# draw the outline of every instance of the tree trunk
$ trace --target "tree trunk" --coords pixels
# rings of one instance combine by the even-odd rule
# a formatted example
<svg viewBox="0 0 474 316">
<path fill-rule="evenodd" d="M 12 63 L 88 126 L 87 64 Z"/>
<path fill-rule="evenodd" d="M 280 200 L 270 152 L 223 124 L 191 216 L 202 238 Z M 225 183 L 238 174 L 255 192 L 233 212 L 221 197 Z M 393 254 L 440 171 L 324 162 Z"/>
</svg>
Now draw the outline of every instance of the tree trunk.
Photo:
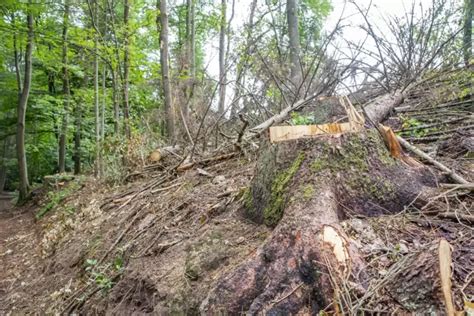
<svg viewBox="0 0 474 316">
<path fill-rule="evenodd" d="M 6 182 L 7 171 L 5 167 L 4 166 L 0 166 L 0 195 L 4 190 Z"/>
<path fill-rule="evenodd" d="M 162 76 L 162 84 L 163 88 L 164 104 L 166 115 L 166 132 L 172 143 L 176 142 L 175 141 L 175 125 L 174 110 L 172 102 L 171 90 L 171 86 L 169 76 L 169 65 L 168 61 L 169 57 L 168 46 L 169 48 L 168 39 L 168 20 L 167 5 L 166 0 L 158 0 L 158 6 L 160 14 L 159 17 L 158 26 L 160 33 L 160 57 Z"/>
<path fill-rule="evenodd" d="M 75 102 L 74 113 L 74 123 L 75 127 L 74 136 L 74 174 L 81 174 L 81 139 L 82 117 L 82 110 L 81 105 L 83 100 L 79 100 L 78 102 Z M 88 77 L 86 73 L 82 82 L 82 87 L 88 87 Z M 84 55 L 82 53 L 82 62 L 85 63 Z"/>
<path fill-rule="evenodd" d="M 300 61 L 300 40 L 299 36 L 298 15 L 298 11 L 297 0 L 288 0 L 286 4 L 286 8 L 288 28 L 289 43 L 290 55 L 290 65 L 291 69 L 290 76 L 293 83 L 297 87 L 299 84 L 302 77 Z"/>
<path fill-rule="evenodd" d="M 341 279 L 365 289 L 369 280 L 364 272 L 365 262 L 357 249 L 343 232 L 339 222 L 353 216 L 375 216 L 400 212 L 428 187 L 436 187 L 436 180 L 428 170 L 409 167 L 391 157 L 377 131 L 370 130 L 366 132 L 348 134 L 338 137 L 324 136 L 312 139 L 303 139 L 271 145 L 261 154 L 251 186 L 244 197 L 244 215 L 251 220 L 276 228 L 262 246 L 242 264 L 219 279 L 201 306 L 201 312 L 213 314 L 225 311 L 230 314 L 245 312 L 249 314 L 316 314 L 332 303 L 343 304 L 337 300 Z M 418 208 L 423 203 L 419 200 L 415 203 Z"/>
<path fill-rule="evenodd" d="M 184 94 L 187 99 L 183 102 L 182 109 L 184 118 L 187 125 L 189 121 L 189 108 L 192 106 L 193 88 L 195 80 L 195 13 L 195 5 L 194 0 L 187 0 L 186 5 L 186 47 L 185 70 L 185 74 L 186 78 L 184 89 Z"/>
<path fill-rule="evenodd" d="M 98 46 L 98 39 L 99 35 L 95 33 L 94 38 L 94 73 L 93 77 L 94 93 L 94 104 L 95 126 L 95 154 L 94 171 L 94 175 L 96 178 L 101 177 L 100 170 L 101 161 L 100 160 L 100 120 L 99 97 L 99 77 Z M 94 20 L 97 21 L 98 13 L 98 4 L 97 0 L 96 0 L 94 8 Z"/>
<path fill-rule="evenodd" d="M 190 72 L 191 79 L 193 85 L 195 80 L 196 72 L 195 47 L 195 0 L 187 0 L 188 12 L 188 19 L 187 24 L 189 28 L 188 34 L 189 36 L 189 40 L 188 51 L 189 49 L 188 57 Z"/>
<path fill-rule="evenodd" d="M 222 114 L 224 112 L 226 92 L 226 76 L 225 61 L 226 57 L 225 51 L 226 53 L 225 39 L 227 26 L 226 19 L 227 21 L 226 14 L 227 8 L 226 4 L 226 0 L 221 0 L 221 16 L 220 25 L 219 48 L 219 95 L 218 112 Z"/>
<path fill-rule="evenodd" d="M 13 37 L 14 57 L 14 61 L 16 78 L 17 84 L 18 94 L 20 97 L 22 89 L 21 84 L 21 75 L 19 63 L 19 57 L 17 43 L 17 31 L 13 32 Z M 15 20 L 15 16 L 13 13 L 11 16 L 13 26 L 16 30 Z"/>
<path fill-rule="evenodd" d="M 251 41 L 254 24 L 253 20 L 257 3 L 257 0 L 252 0 L 250 8 L 250 14 L 248 22 L 246 26 L 246 40 L 245 49 L 240 56 L 240 60 L 237 66 L 237 76 L 236 80 L 234 96 L 232 101 L 232 105 L 230 117 L 234 117 L 237 112 L 239 108 L 239 100 L 241 96 L 242 88 L 246 70 L 247 70 L 249 60 L 252 53 L 252 45 Z"/>
<path fill-rule="evenodd" d="M 63 43 L 62 51 L 63 75 L 63 93 L 64 97 L 63 104 L 63 113 L 61 130 L 59 138 L 59 154 L 58 165 L 59 173 L 64 173 L 65 171 L 67 132 L 68 122 L 68 118 L 70 103 L 70 88 L 69 84 L 68 63 L 68 34 L 69 12 L 70 7 L 69 4 L 69 0 L 65 0 L 64 6 L 63 27 L 62 39 Z"/>
<path fill-rule="evenodd" d="M 361 288 L 366 288 L 368 279 L 364 273 L 365 261 L 342 231 L 340 222 L 352 216 L 370 217 L 399 212 L 412 202 L 415 207 L 422 207 L 426 202 L 426 193 L 436 186 L 438 179 L 426 168 L 412 167 L 392 158 L 377 130 L 344 134 L 338 137 L 327 136 L 283 142 L 268 146 L 260 156 L 250 188 L 244 196 L 243 215 L 255 222 L 262 223 L 275 228 L 269 238 L 253 255 L 234 270 L 221 277 L 201 305 L 201 313 L 216 313 L 224 311 L 230 314 L 245 312 L 252 314 L 302 313 L 306 314 L 317 313 L 336 301 L 339 293 L 338 281 L 344 280 Z M 375 125 L 383 119 L 389 110 L 401 102 L 402 94 L 382 97 L 366 108 L 366 113 Z M 384 110 L 379 109 L 383 105 Z"/>
<path fill-rule="evenodd" d="M 32 4 L 31 0 L 30 0 L 28 4 L 27 23 L 28 33 L 25 57 L 25 72 L 22 92 L 19 100 L 17 112 L 18 117 L 17 122 L 16 144 L 19 169 L 19 202 L 23 201 L 27 198 L 29 186 L 27 165 L 25 147 L 25 124 L 27 105 L 29 96 L 32 72 L 32 58 L 34 34 L 34 20 L 31 6 Z"/>
<path fill-rule="evenodd" d="M 124 124 L 125 134 L 127 138 L 131 137 L 130 125 L 129 104 L 129 70 L 130 66 L 129 37 L 129 17 L 130 5 L 128 0 L 124 0 L 124 53 L 124 65 L 123 88 L 123 102 Z"/>
<path fill-rule="evenodd" d="M 464 27 L 463 46 L 464 60 L 466 67 L 469 67 L 470 61 L 472 57 L 473 44 L 472 33 L 472 24 L 474 8 L 474 0 L 465 0 L 465 4 L 464 6 L 465 10 L 464 15 Z"/>
<path fill-rule="evenodd" d="M 113 89 L 112 93 L 112 97 L 114 113 L 114 132 L 116 136 L 118 136 L 120 131 L 119 130 L 120 109 L 119 104 L 118 95 L 119 97 L 118 89 L 119 91 L 117 78 L 116 73 L 116 72 L 113 68 L 111 71 L 112 79 L 112 89 Z"/>
</svg>

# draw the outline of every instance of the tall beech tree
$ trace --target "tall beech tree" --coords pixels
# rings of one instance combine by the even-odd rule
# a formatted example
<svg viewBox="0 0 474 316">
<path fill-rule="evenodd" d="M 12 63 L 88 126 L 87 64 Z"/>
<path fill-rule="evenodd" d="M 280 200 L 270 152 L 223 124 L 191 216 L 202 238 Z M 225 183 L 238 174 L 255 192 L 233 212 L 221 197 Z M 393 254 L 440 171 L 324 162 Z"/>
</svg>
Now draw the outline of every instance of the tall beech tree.
<svg viewBox="0 0 474 316">
<path fill-rule="evenodd" d="M 23 85 L 18 104 L 17 113 L 17 124 L 16 143 L 19 173 L 19 201 L 25 200 L 28 194 L 29 186 L 28 171 L 25 146 L 25 123 L 27 107 L 30 92 L 32 75 L 32 57 L 34 41 L 34 18 L 32 5 L 32 1 L 30 0 L 27 6 L 27 13 L 26 17 L 27 27 L 27 41 L 25 53 L 24 76 Z"/>
</svg>

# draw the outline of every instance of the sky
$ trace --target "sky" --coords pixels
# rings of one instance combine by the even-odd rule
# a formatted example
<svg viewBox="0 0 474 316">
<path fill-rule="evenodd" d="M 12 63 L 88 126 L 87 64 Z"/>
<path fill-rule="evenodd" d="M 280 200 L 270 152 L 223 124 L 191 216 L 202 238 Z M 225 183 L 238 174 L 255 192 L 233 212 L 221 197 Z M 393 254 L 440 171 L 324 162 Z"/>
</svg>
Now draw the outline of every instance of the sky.
<svg viewBox="0 0 474 316">
<path fill-rule="evenodd" d="M 420 16 L 420 11 L 425 11 L 432 6 L 434 0 L 354 0 L 361 9 L 367 9 L 370 5 L 369 18 L 371 24 L 381 32 L 387 34 L 389 33 L 386 25 L 382 17 L 395 16 L 401 17 L 411 10 L 413 1 L 415 2 L 415 16 Z M 342 37 L 348 39 L 355 43 L 363 41 L 366 37 L 366 33 L 360 29 L 359 25 L 365 25 L 364 19 L 358 12 L 355 5 L 346 0 L 332 0 L 331 2 L 333 9 L 324 24 L 323 31 L 330 33 L 334 28 L 341 15 L 344 19 L 342 24 L 345 26 L 342 32 Z M 206 54 L 205 59 L 205 63 L 208 73 L 213 79 L 219 80 L 218 46 L 219 42 L 218 35 L 217 36 L 207 43 L 205 48 Z M 247 22 L 251 0 L 235 0 L 235 14 L 232 24 L 233 30 L 241 30 L 243 25 Z M 348 50 L 342 40 L 335 41 L 335 45 L 339 46 L 339 50 L 346 54 L 350 55 L 350 50 Z M 376 46 L 370 38 L 364 43 L 364 48 L 374 51 Z M 233 87 L 231 83 L 228 87 L 226 95 L 227 103 L 232 99 L 233 91 Z M 228 75 L 228 80 L 232 80 L 233 74 L 231 71 Z M 230 14 L 230 5 L 228 5 L 228 17 Z M 328 49 L 330 54 L 332 49 L 336 49 L 333 47 Z M 448 0 L 456 2 L 460 0 Z M 231 4 L 231 0 L 227 1 Z"/>
</svg>

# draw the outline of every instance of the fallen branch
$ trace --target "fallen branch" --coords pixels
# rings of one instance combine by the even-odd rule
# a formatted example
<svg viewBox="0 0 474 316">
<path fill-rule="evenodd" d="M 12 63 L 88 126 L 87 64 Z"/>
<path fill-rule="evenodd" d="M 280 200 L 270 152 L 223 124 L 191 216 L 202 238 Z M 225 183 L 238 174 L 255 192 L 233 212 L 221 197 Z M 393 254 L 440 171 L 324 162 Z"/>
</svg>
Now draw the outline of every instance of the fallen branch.
<svg viewBox="0 0 474 316">
<path fill-rule="evenodd" d="M 439 169 L 445 172 L 456 182 L 460 184 L 467 184 L 470 183 L 454 171 L 449 168 L 441 163 L 437 161 L 419 149 L 412 145 L 407 141 L 401 137 L 397 135 L 397 140 L 400 142 L 403 147 L 420 157 L 426 160 L 435 166 Z"/>
</svg>

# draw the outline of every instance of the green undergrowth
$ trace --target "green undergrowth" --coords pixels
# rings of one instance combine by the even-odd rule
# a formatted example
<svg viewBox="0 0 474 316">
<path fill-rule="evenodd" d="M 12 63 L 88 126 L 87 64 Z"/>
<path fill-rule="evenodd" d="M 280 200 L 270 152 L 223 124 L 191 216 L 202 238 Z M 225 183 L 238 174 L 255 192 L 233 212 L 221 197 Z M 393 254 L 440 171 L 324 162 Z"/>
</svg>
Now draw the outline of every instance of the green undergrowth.
<svg viewBox="0 0 474 316">
<path fill-rule="evenodd" d="M 36 213 L 35 218 L 39 219 L 43 217 L 52 210 L 57 207 L 67 198 L 73 194 L 79 189 L 80 189 L 84 180 L 83 178 L 79 177 L 80 178 L 75 178 L 64 184 L 61 188 L 50 191 L 47 194 L 47 203 Z M 71 206 L 63 206 L 62 209 L 67 213 L 71 214 L 75 212 L 75 209 Z"/>
</svg>

